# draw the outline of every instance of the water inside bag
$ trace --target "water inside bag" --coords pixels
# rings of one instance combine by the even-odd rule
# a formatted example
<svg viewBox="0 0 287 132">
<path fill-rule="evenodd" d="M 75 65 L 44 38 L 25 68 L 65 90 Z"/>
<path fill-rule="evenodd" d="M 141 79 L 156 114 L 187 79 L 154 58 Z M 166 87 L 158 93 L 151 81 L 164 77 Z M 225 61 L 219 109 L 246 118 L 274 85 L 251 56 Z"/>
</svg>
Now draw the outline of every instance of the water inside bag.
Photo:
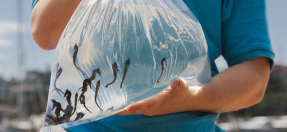
<svg viewBox="0 0 287 132">
<path fill-rule="evenodd" d="M 186 80 L 190 86 L 198 86 L 211 82 L 211 76 L 206 41 L 201 26 L 188 8 L 181 8 L 177 5 L 171 6 L 172 1 L 167 5 L 163 5 L 150 3 L 118 2 L 105 2 L 98 0 L 83 0 L 71 18 L 63 33 L 55 51 L 48 101 L 46 112 L 45 124 L 41 131 L 52 131 L 54 126 L 69 127 L 98 120 L 113 114 L 117 111 L 129 105 L 154 95 L 160 92 L 176 79 L 179 78 Z M 163 2 L 168 0 L 158 0 Z"/>
</svg>

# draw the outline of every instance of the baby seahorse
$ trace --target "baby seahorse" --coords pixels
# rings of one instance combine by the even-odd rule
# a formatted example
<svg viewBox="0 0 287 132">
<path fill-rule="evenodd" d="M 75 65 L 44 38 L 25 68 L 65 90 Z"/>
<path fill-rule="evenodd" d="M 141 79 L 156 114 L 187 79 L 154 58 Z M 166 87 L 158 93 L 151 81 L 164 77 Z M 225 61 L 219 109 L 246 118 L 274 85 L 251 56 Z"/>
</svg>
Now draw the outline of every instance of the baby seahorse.
<svg viewBox="0 0 287 132">
<path fill-rule="evenodd" d="M 97 98 L 98 92 L 100 85 L 100 80 L 99 80 L 96 85 L 95 98 L 95 102 L 98 107 L 101 111 L 103 111 L 100 107 L 97 102 Z"/>
<path fill-rule="evenodd" d="M 102 78 L 102 76 L 99 68 L 98 68 L 94 70 L 93 71 L 92 76 L 90 78 L 91 81 L 95 79 L 96 75 L 97 72 Z"/>
<path fill-rule="evenodd" d="M 74 121 L 80 120 L 82 117 L 83 119 L 83 117 L 85 114 L 81 112 L 77 113 L 76 119 Z"/>
<path fill-rule="evenodd" d="M 60 103 L 53 99 L 52 98 L 53 108 L 51 110 L 52 112 L 54 108 L 56 108 L 55 113 L 58 123 L 60 124 L 59 115 L 60 117 L 60 111 L 64 111 L 62 108 Z"/>
<path fill-rule="evenodd" d="M 79 47 L 77 46 L 77 42 L 74 47 L 74 51 L 75 49 L 73 56 L 73 62 L 76 68 L 84 75 L 86 74 L 76 65 L 76 60 L 78 52 Z"/>
<path fill-rule="evenodd" d="M 117 75 L 117 71 L 119 71 L 118 68 L 118 66 L 116 62 L 114 63 L 113 63 L 112 67 L 114 75 L 114 80 L 112 82 L 106 85 L 106 89 L 107 88 L 109 87 L 107 86 L 113 84 L 116 80 Z"/>
<path fill-rule="evenodd" d="M 83 83 L 83 87 L 82 87 L 78 89 L 82 89 L 82 93 L 80 95 L 79 99 L 81 104 L 83 104 L 86 109 L 91 113 L 87 107 L 86 108 L 85 101 L 85 97 L 84 93 L 87 91 L 87 87 L 90 86 L 91 89 L 91 80 L 89 79 L 85 79 Z"/>
<path fill-rule="evenodd" d="M 82 94 L 84 93 L 82 93 L 79 98 L 80 103 L 84 105 L 85 108 L 91 113 L 92 113 L 86 106 L 85 100 L 85 96 Z"/>
<path fill-rule="evenodd" d="M 71 115 L 71 116 L 75 113 L 77 105 L 78 92 L 77 94 L 76 92 L 75 96 L 75 100 L 74 109 Z"/>
<path fill-rule="evenodd" d="M 67 89 L 64 95 L 64 98 L 65 96 L 68 103 L 69 104 L 71 104 L 71 96 L 72 94 L 70 93 L 72 92 Z"/>
<path fill-rule="evenodd" d="M 64 93 L 61 89 L 57 88 L 56 83 L 63 70 L 61 67 L 59 69 L 59 64 L 58 62 L 57 66 L 56 70 L 57 69 L 56 77 L 54 81 L 54 89 L 51 91 L 52 93 L 55 89 L 60 96 L 61 96 L 60 91 L 63 95 Z"/>
<path fill-rule="evenodd" d="M 130 64 L 130 57 L 125 63 L 124 73 L 123 76 L 122 81 L 120 87 L 121 89 L 122 87 L 122 85 L 126 75 L 128 69 Z"/>
<path fill-rule="evenodd" d="M 159 82 L 159 81 L 163 74 L 164 68 L 164 64 L 165 62 L 166 66 L 168 66 L 166 60 L 165 56 L 161 61 L 161 74 L 157 81 L 158 84 Z"/>
</svg>

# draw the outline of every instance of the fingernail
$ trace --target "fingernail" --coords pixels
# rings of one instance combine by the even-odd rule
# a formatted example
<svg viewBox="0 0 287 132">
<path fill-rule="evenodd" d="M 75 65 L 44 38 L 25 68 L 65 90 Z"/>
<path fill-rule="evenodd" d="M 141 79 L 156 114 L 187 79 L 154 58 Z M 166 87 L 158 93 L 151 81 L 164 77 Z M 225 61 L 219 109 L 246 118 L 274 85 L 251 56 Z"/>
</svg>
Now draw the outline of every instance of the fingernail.
<svg viewBox="0 0 287 132">
<path fill-rule="evenodd" d="M 134 107 L 130 107 L 132 108 L 128 109 L 128 111 L 134 111 L 136 109 Z"/>
</svg>

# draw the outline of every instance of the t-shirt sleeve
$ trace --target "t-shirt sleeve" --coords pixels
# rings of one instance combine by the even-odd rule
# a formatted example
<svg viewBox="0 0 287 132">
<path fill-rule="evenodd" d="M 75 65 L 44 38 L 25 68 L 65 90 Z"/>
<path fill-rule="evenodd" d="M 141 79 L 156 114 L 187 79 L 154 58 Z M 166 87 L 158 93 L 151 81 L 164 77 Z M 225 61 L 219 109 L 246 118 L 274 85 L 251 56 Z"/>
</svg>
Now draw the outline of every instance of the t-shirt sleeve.
<svg viewBox="0 0 287 132">
<path fill-rule="evenodd" d="M 33 0 L 32 5 L 32 10 L 36 4 L 39 0 Z"/>
<path fill-rule="evenodd" d="M 221 34 L 222 38 L 221 37 L 222 43 L 222 55 L 226 60 L 229 66 L 231 66 L 252 58 L 260 56 L 264 56 L 271 59 L 270 63 L 272 68 L 273 65 L 274 53 L 273 53 L 270 41 L 267 24 L 266 16 L 265 1 L 263 0 L 229 0 L 233 3 L 231 4 L 227 2 L 227 5 L 233 6 L 229 8 L 225 7 L 222 8 L 228 10 L 221 10 L 224 11 L 222 18 L 222 30 Z"/>
</svg>

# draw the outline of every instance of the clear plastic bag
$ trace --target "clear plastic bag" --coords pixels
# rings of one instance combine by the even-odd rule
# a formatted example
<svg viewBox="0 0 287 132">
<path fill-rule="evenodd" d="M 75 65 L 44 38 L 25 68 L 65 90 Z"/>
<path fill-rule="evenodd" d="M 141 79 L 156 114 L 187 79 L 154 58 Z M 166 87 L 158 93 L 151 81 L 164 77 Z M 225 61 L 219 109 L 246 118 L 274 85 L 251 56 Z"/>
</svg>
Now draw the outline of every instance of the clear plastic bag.
<svg viewBox="0 0 287 132">
<path fill-rule="evenodd" d="M 207 47 L 206 41 L 201 26 L 193 14 L 181 0 L 82 0 L 66 27 L 60 39 L 54 54 L 53 71 L 52 71 L 50 88 L 46 113 L 45 124 L 41 131 L 51 131 L 60 126 L 65 128 L 94 121 L 111 115 L 127 106 L 156 94 L 161 91 L 177 78 L 185 79 L 190 86 L 199 86 L 210 82 L 211 78 Z"/>
</svg>

